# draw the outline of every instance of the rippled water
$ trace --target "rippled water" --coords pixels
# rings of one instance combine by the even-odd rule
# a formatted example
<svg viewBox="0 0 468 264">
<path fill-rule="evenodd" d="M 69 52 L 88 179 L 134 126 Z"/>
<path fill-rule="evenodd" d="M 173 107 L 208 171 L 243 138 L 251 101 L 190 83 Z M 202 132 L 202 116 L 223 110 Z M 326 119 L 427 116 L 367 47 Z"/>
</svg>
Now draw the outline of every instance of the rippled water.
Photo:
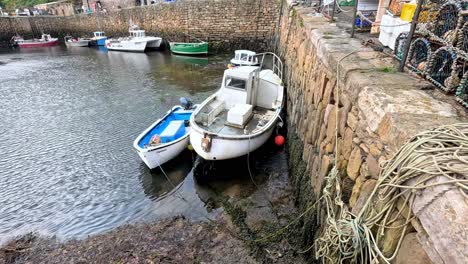
<svg viewBox="0 0 468 264">
<path fill-rule="evenodd" d="M 192 219 L 201 219 L 209 214 L 197 194 L 197 187 L 190 172 L 192 158 L 190 152 L 166 167 L 172 184 L 159 172 L 149 172 L 132 148 L 132 142 L 137 135 L 178 101 L 181 96 L 189 97 L 199 103 L 217 88 L 226 62 L 226 56 L 194 59 L 173 56 L 164 52 L 154 52 L 146 54 L 115 52 L 89 48 L 76 48 L 68 50 L 62 46 L 42 50 L 0 51 L 0 243 L 11 236 L 33 231 L 62 238 L 78 238 L 112 229 L 124 223 L 149 220 L 167 216 L 183 214 Z"/>
</svg>

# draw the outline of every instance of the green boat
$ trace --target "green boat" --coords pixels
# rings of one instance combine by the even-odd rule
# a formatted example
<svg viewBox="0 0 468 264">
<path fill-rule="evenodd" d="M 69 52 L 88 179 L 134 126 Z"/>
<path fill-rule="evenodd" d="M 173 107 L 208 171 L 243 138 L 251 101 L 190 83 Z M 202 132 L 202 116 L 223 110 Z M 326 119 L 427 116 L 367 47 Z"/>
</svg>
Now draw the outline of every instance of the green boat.
<svg viewBox="0 0 468 264">
<path fill-rule="evenodd" d="M 203 41 L 204 42 L 194 43 L 174 42 L 170 42 L 170 46 L 171 52 L 176 54 L 193 55 L 204 55 L 208 54 L 208 43 Z"/>
</svg>

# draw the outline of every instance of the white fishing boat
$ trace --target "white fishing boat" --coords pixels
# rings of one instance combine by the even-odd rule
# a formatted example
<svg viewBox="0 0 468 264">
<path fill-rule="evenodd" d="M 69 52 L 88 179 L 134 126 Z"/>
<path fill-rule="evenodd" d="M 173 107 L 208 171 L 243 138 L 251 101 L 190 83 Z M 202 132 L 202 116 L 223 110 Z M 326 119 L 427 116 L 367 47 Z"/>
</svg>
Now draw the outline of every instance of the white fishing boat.
<svg viewBox="0 0 468 264">
<path fill-rule="evenodd" d="M 282 64 L 281 60 L 273 53 L 256 54 L 260 61 L 260 66 L 248 66 L 236 67 L 225 70 L 221 87 L 217 92 L 206 99 L 195 111 L 190 119 L 190 142 L 197 154 L 206 160 L 221 160 L 239 157 L 255 150 L 264 144 L 271 135 L 275 128 L 283 105 Z"/>
<path fill-rule="evenodd" d="M 124 51 L 143 52 L 147 49 L 151 48 L 155 49 L 160 47 L 162 40 L 160 37 L 146 36 L 145 31 L 140 29 L 136 26 L 134 26 L 129 29 L 130 36 L 128 37 L 114 39 L 110 39 L 106 40 L 106 47 L 110 50 Z"/>
<path fill-rule="evenodd" d="M 231 64 L 235 66 L 255 66 L 259 64 L 258 57 L 257 57 L 255 52 L 248 50 L 236 50 L 235 53 L 235 57 L 231 60 Z"/>
<path fill-rule="evenodd" d="M 71 36 L 67 36 L 64 38 L 66 46 L 73 47 L 88 47 L 91 40 L 90 38 L 74 38 Z"/>
<path fill-rule="evenodd" d="M 183 106 L 179 105 L 175 106 L 170 110 L 160 119 L 155 122 L 138 136 L 134 142 L 134 147 L 142 160 L 151 169 L 153 169 L 160 166 L 179 155 L 189 144 L 189 135 L 190 129 L 189 124 L 189 120 L 197 105 L 192 106 L 190 101 L 186 100 Z M 183 102 L 182 97 L 180 102 Z"/>
</svg>

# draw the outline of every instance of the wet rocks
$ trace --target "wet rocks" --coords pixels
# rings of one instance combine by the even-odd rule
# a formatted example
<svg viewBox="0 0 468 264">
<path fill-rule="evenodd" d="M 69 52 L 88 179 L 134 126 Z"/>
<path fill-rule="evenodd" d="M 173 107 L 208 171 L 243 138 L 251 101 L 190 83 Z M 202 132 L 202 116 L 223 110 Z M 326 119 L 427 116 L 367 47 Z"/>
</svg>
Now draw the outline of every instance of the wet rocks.
<svg viewBox="0 0 468 264">
<path fill-rule="evenodd" d="M 5 245 L 0 251 L 0 263 L 69 263 L 73 262 L 92 263 L 192 263 L 196 262 L 211 263 L 258 263 L 251 255 L 244 243 L 219 226 L 212 223 L 193 223 L 182 218 L 175 218 L 151 224 L 142 224 L 120 227 L 113 231 L 78 241 L 73 240 L 62 244 L 52 239 L 37 238 L 28 236 Z"/>
</svg>

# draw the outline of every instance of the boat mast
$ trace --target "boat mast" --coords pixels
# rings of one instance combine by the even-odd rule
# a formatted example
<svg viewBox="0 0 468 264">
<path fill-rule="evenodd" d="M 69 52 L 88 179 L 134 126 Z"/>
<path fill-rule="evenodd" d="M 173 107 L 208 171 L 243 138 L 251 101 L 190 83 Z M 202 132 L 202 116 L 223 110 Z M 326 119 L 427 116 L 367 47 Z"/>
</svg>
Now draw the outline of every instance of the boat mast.
<svg viewBox="0 0 468 264">
<path fill-rule="evenodd" d="M 96 18 L 98 25 L 99 31 L 102 32 L 102 29 L 100 23 L 99 15 L 99 11 L 97 11 L 96 14 Z"/>
</svg>

